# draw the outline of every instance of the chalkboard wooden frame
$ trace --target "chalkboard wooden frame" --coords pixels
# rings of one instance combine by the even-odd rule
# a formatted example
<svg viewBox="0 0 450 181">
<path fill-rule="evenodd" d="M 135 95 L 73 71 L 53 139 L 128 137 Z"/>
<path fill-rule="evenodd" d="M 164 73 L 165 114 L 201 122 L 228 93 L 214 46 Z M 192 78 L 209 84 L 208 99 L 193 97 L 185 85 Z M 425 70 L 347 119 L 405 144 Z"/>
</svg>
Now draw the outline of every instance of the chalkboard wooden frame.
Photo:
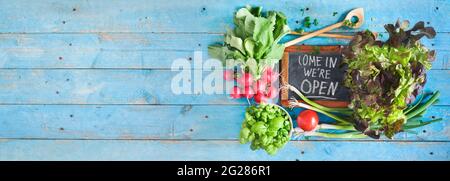
<svg viewBox="0 0 450 181">
<path fill-rule="evenodd" d="M 333 46 L 316 46 L 301 45 L 297 46 L 292 46 L 286 47 L 281 61 L 280 70 L 281 79 L 280 84 L 282 85 L 289 82 L 289 54 L 295 52 L 306 53 L 310 53 L 316 51 L 320 52 L 321 53 L 340 53 L 344 47 L 344 46 L 337 45 Z M 347 107 L 349 103 L 349 101 L 345 101 L 323 100 L 316 100 L 313 102 L 315 102 L 321 105 L 329 107 Z M 286 106 L 288 106 L 289 96 L 289 91 L 282 88 L 280 96 L 280 101 L 281 105 Z M 299 100 L 299 102 L 303 102 L 301 101 Z"/>
</svg>

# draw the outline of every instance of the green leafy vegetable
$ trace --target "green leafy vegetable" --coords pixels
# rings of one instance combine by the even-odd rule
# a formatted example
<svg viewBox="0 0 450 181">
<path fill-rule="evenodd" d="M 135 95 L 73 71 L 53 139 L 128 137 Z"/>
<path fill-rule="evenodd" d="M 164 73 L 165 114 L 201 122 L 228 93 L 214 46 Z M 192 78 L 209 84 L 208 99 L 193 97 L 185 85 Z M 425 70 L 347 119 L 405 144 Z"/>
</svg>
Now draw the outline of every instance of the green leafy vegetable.
<svg viewBox="0 0 450 181">
<path fill-rule="evenodd" d="M 311 17 L 308 16 L 304 18 L 303 25 L 304 27 L 309 28 L 311 27 Z"/>
<path fill-rule="evenodd" d="M 224 44 L 209 45 L 208 50 L 211 57 L 221 60 L 225 65 L 232 66 L 240 66 L 244 70 L 248 70 L 256 80 L 260 78 L 262 73 L 266 67 L 272 68 L 282 57 L 284 50 L 284 46 L 278 43 L 282 38 L 290 32 L 290 30 L 287 24 L 287 18 L 282 12 L 270 11 L 263 13 L 261 7 L 253 7 L 247 6 L 247 7 L 239 9 L 235 14 L 234 20 L 235 28 L 226 32 L 224 40 Z"/>
<path fill-rule="evenodd" d="M 343 25 L 349 27 L 354 27 L 356 24 L 356 22 L 352 22 L 352 21 L 346 19 L 346 20 L 343 21 Z"/>
<path fill-rule="evenodd" d="M 313 25 L 317 26 L 319 23 L 317 19 L 315 18 L 313 21 Z"/>
<path fill-rule="evenodd" d="M 303 28 L 298 28 L 294 30 L 296 32 L 300 34 L 304 33 L 305 32 Z"/>
<path fill-rule="evenodd" d="M 359 32 L 350 43 L 349 47 L 344 52 L 345 60 L 348 65 L 347 73 L 345 77 L 344 84 L 350 89 L 351 95 L 351 100 L 350 108 L 354 109 L 353 118 L 356 125 L 356 129 L 374 138 L 379 138 L 381 133 L 384 133 L 388 138 L 392 138 L 395 133 L 401 131 L 408 118 L 415 117 L 406 115 L 410 110 L 404 111 L 410 103 L 414 102 L 415 98 L 419 95 L 426 81 L 426 70 L 431 69 L 431 61 L 434 60 L 435 52 L 425 48 L 418 40 L 424 36 L 428 38 L 433 38 L 436 33 L 432 27 L 424 27 L 424 22 L 418 22 L 411 30 L 406 30 L 409 24 L 409 21 L 398 22 L 394 25 L 392 24 L 384 25 L 389 34 L 389 39 L 385 42 L 376 41 L 374 35 L 369 31 Z M 411 111 L 417 114 L 426 108 L 421 107 L 416 111 Z"/>
<path fill-rule="evenodd" d="M 274 105 L 262 104 L 257 105 L 259 106 L 251 106 L 246 109 L 245 117 L 240 134 L 240 138 L 239 138 L 241 145 L 251 141 L 251 149 L 254 150 L 259 149 L 263 149 L 272 156 L 289 141 L 290 137 L 289 133 L 291 130 L 291 124 L 289 120 L 289 115 L 287 115 L 285 111 L 278 107 Z"/>
<path fill-rule="evenodd" d="M 419 102 L 420 105 L 417 105 L 411 108 L 409 112 L 405 112 L 409 110 L 407 109 L 406 108 L 404 112 L 406 115 L 407 119 L 413 118 L 417 116 L 421 116 L 426 110 L 429 106 L 437 102 L 438 98 L 441 92 L 437 91 L 432 94 L 432 96 L 427 101 L 421 102 L 421 99 Z"/>
<path fill-rule="evenodd" d="M 352 112 L 347 108 L 329 108 L 316 103 L 303 96 L 296 88 L 290 85 L 285 85 L 285 87 L 297 94 L 307 104 L 301 103 L 294 99 L 289 100 L 290 108 L 299 107 L 319 112 L 337 121 L 332 124 L 327 124 L 323 123 L 318 125 L 318 129 L 312 132 L 295 132 L 295 137 L 303 136 L 307 139 L 310 137 L 341 138 L 365 138 L 368 134 L 368 132 L 363 133 L 355 129 L 355 124 L 352 118 L 347 116 Z M 404 114 L 406 114 L 407 120 L 403 125 L 400 131 L 411 133 L 415 132 L 412 129 L 424 126 L 436 122 L 444 120 L 441 118 L 425 121 L 422 116 L 428 107 L 433 104 L 436 103 L 439 96 L 439 91 L 432 93 L 430 99 L 424 98 L 430 94 L 423 94 L 414 104 L 410 104 L 407 109 L 404 110 Z M 340 114 L 345 116 L 343 118 L 334 114 Z M 378 126 L 373 126 L 373 128 L 381 128 Z M 377 131 L 371 131 L 370 133 Z"/>
<path fill-rule="evenodd" d="M 319 23 L 318 19 L 314 18 L 313 21 L 310 16 L 306 16 L 303 20 L 302 22 L 302 26 L 305 28 L 310 28 L 313 26 L 311 25 L 318 26 L 319 24 Z M 303 28 L 299 28 L 302 30 L 303 30 Z M 298 32 L 297 29 L 296 31 Z"/>
<path fill-rule="evenodd" d="M 311 101 L 300 93 L 295 87 L 288 85 L 283 86 L 298 95 L 306 103 L 301 103 L 294 99 L 289 101 L 290 107 L 299 107 L 316 111 L 332 118 L 337 121 L 331 125 L 319 125 L 319 129 L 302 134 L 307 137 L 314 136 L 333 138 L 363 138 L 367 136 L 378 139 L 383 134 L 391 139 L 396 133 L 401 132 L 413 133 L 413 129 L 443 120 L 438 118 L 426 121 L 423 116 L 429 106 L 433 105 L 438 101 L 439 91 L 428 94 L 427 93 L 420 95 L 426 82 L 426 70 L 431 69 L 431 63 L 436 53 L 425 48 L 418 40 L 424 36 L 432 39 L 436 34 L 433 28 L 424 26 L 424 22 L 418 22 L 411 30 L 405 30 L 410 22 L 405 21 L 385 26 L 390 36 L 387 42 L 376 41 L 373 33 L 369 31 L 359 32 L 353 39 L 350 44 L 343 52 L 348 69 L 344 81 L 345 85 L 351 89 L 351 100 L 350 109 L 334 108 L 328 108 Z"/>
</svg>

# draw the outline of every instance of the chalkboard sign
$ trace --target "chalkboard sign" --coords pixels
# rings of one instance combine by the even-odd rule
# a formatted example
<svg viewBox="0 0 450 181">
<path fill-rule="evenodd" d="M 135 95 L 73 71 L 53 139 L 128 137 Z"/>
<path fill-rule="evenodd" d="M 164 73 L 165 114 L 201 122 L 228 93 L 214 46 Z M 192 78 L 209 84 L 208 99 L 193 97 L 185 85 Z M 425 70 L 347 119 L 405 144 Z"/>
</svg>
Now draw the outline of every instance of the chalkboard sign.
<svg viewBox="0 0 450 181">
<path fill-rule="evenodd" d="M 343 80 L 345 72 L 346 66 L 342 64 L 343 58 L 341 52 L 343 46 L 291 46 L 286 48 L 281 64 L 281 68 L 280 70 L 282 79 L 281 83 L 288 83 L 295 87 L 307 97 L 312 100 L 322 105 L 332 107 L 346 107 L 349 103 L 349 91 L 343 84 Z M 294 93 L 290 91 L 283 90 L 280 97 L 282 105 L 287 106 L 290 98 L 294 97 L 299 100 L 301 99 Z"/>
</svg>

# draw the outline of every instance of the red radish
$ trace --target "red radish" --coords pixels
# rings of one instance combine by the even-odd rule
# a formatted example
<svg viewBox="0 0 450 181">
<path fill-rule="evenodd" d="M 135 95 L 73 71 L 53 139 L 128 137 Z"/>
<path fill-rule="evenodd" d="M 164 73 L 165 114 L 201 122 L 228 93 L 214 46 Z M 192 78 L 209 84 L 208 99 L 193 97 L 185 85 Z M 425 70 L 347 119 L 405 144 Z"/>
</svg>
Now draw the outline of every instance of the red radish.
<svg viewBox="0 0 450 181">
<path fill-rule="evenodd" d="M 267 97 L 271 99 L 275 98 L 278 94 L 278 89 L 273 86 L 270 86 L 268 89 L 267 93 L 266 94 Z"/>
<path fill-rule="evenodd" d="M 266 68 L 262 75 L 262 80 L 263 80 L 268 83 L 270 84 L 274 82 L 278 79 L 279 74 L 278 73 L 273 71 L 273 69 L 272 69 L 268 67 L 269 68 Z"/>
<path fill-rule="evenodd" d="M 311 131 L 315 129 L 318 124 L 319 120 L 317 113 L 311 110 L 304 110 L 298 115 L 297 119 L 297 123 L 300 128 L 305 131 Z"/>
<path fill-rule="evenodd" d="M 250 99 L 251 98 L 254 96 L 254 92 L 251 87 L 245 87 L 244 90 L 243 97 Z"/>
<path fill-rule="evenodd" d="M 260 103 L 268 102 L 267 101 L 268 98 L 261 92 L 258 93 L 254 96 L 255 102 Z"/>
<path fill-rule="evenodd" d="M 255 92 L 255 93 L 259 94 L 257 93 L 264 93 L 266 90 L 266 86 L 267 86 L 266 82 L 260 79 L 261 80 L 256 81 L 253 85 L 253 88 Z"/>
<path fill-rule="evenodd" d="M 251 86 L 253 82 L 253 78 L 251 74 L 249 73 L 244 73 L 238 80 L 237 78 L 238 83 L 244 87 L 246 87 Z"/>
<path fill-rule="evenodd" d="M 235 99 L 237 99 L 241 97 L 241 92 L 239 87 L 238 86 L 234 86 L 232 89 L 230 96 Z"/>
<path fill-rule="evenodd" d="M 234 78 L 234 70 L 226 70 L 223 72 L 223 76 L 224 80 L 228 81 L 232 81 Z"/>
</svg>

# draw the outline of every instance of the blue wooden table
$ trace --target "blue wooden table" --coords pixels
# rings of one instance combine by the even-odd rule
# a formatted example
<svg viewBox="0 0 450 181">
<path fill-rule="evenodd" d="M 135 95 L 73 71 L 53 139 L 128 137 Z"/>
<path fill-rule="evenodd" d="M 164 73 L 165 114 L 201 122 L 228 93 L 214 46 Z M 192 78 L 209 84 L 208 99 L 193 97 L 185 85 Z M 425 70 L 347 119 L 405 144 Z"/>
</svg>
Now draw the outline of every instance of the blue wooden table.
<svg viewBox="0 0 450 181">
<path fill-rule="evenodd" d="M 58 0 L 0 0 L 0 160 L 450 160 L 450 62 L 450 0 L 406 0 L 402 1 L 382 0 L 377 1 L 361 0 L 336 1 L 316 0 L 273 1 L 203 0 L 126 0 L 88 0 L 80 1 Z M 395 22 L 399 18 L 414 22 L 423 20 L 439 32 L 434 40 L 423 39 L 423 43 L 430 48 L 437 50 L 437 58 L 428 74 L 427 90 L 441 90 L 442 94 L 439 103 L 428 110 L 426 117 L 443 117 L 444 121 L 418 129 L 416 134 L 399 134 L 392 140 L 329 140 L 323 139 L 293 140 L 275 156 L 269 156 L 263 151 L 252 152 L 247 145 L 240 145 L 237 140 L 247 101 L 230 99 L 225 95 L 176 95 L 171 92 L 170 81 L 177 72 L 171 71 L 171 63 L 178 58 L 192 58 L 195 50 L 202 51 L 206 59 L 207 45 L 222 41 L 225 27 L 231 25 L 233 14 L 236 9 L 247 4 L 262 6 L 266 9 L 283 11 L 287 15 L 290 28 L 298 28 L 306 15 L 319 19 L 319 27 L 331 24 L 346 12 L 357 7 L 364 7 L 366 14 L 366 22 L 362 28 L 384 33 L 383 24 Z M 315 38 L 304 43 L 314 45 L 347 44 L 346 40 Z M 336 32 L 356 31 L 340 29 Z M 309 9 L 302 14 L 301 9 Z"/>
</svg>

